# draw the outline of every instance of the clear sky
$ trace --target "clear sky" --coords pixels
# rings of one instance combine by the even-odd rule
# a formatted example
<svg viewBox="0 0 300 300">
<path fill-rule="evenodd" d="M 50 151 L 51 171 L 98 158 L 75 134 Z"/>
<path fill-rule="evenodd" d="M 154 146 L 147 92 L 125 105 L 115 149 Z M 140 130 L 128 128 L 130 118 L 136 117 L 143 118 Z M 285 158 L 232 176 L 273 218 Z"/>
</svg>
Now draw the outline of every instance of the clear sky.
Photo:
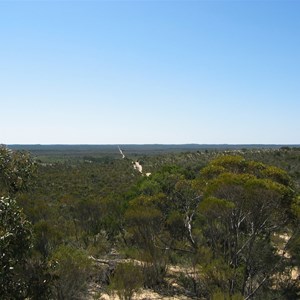
<svg viewBox="0 0 300 300">
<path fill-rule="evenodd" d="M 0 1 L 0 143 L 9 144 L 133 144 L 171 143 L 230 144 L 300 144 L 300 1 L 179 1 L 30 1 Z"/>
</svg>

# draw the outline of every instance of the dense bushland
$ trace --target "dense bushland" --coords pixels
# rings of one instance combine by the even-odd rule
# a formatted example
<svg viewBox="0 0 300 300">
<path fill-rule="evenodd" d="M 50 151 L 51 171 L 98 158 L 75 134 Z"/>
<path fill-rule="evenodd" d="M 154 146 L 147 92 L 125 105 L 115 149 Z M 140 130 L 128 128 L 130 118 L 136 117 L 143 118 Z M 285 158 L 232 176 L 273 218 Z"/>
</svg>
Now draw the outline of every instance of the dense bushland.
<svg viewBox="0 0 300 300">
<path fill-rule="evenodd" d="M 33 159 L 28 153 L 11 151 L 5 147 L 0 147 L 1 234 L 0 253 L 1 262 L 0 293 L 6 299 L 84 299 L 88 293 L 88 287 L 97 284 L 98 293 L 114 291 L 126 299 L 130 299 L 134 291 L 144 286 L 168 294 L 181 293 L 191 297 L 207 299 L 222 297 L 237 299 L 296 299 L 299 295 L 298 279 L 290 275 L 299 267 L 300 234 L 299 230 L 300 214 L 299 184 L 300 178 L 300 148 L 294 148 L 227 151 L 200 151 L 146 156 L 138 157 L 144 169 L 153 175 L 146 177 L 133 169 L 131 160 L 107 156 L 87 159 L 80 157 L 49 162 Z M 175 274 L 172 270 L 175 265 L 181 270 Z M 176 282 L 176 286 L 170 284 L 170 275 Z M 133 273 L 138 275 L 133 281 Z"/>
</svg>

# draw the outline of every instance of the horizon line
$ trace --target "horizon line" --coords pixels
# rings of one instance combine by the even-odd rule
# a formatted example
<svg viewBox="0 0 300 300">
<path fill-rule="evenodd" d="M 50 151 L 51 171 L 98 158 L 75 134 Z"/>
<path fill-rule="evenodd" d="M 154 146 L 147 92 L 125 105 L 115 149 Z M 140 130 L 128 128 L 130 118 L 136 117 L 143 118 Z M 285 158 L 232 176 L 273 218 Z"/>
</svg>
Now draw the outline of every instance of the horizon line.
<svg viewBox="0 0 300 300">
<path fill-rule="evenodd" d="M 163 146 L 167 146 L 172 145 L 170 146 L 192 145 L 206 146 L 223 145 L 234 146 L 238 145 L 241 146 L 245 145 L 245 146 L 249 145 L 278 146 L 284 145 L 289 146 L 287 145 L 294 146 L 300 146 L 300 143 L 98 143 L 44 143 L 10 143 L 4 144 L 6 143 L 0 143 L 0 145 L 17 146 L 22 146 L 20 145 L 29 146 L 109 146 L 128 145 L 132 145 L 143 146 L 147 145 L 152 146 L 159 145 Z"/>
</svg>

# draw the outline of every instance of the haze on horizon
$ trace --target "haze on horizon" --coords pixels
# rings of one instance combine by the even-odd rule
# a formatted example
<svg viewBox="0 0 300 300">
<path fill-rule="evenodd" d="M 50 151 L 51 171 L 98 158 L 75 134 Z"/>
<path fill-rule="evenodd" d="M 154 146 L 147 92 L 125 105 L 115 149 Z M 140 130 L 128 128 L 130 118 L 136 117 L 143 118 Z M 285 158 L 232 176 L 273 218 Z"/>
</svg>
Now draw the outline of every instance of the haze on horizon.
<svg viewBox="0 0 300 300">
<path fill-rule="evenodd" d="M 0 101 L 1 105 L 0 132 L 0 144 L 230 144 L 300 144 L 300 41 L 299 37 L 300 19 L 300 2 L 295 1 L 0 1 Z"/>
</svg>

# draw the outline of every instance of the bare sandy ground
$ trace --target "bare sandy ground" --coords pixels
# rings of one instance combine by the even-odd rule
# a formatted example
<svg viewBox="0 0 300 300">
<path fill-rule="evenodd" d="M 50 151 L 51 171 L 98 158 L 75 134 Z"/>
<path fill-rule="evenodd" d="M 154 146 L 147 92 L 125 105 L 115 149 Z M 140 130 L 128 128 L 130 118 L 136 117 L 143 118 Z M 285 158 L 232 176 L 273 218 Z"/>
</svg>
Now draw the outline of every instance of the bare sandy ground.
<svg viewBox="0 0 300 300">
<path fill-rule="evenodd" d="M 173 297 L 169 297 L 163 296 L 157 293 L 150 290 L 148 290 L 142 289 L 140 293 L 134 295 L 133 298 L 135 300 L 148 300 L 157 299 L 176 300 L 186 300 L 190 299 L 190 298 L 183 296 Z M 119 300 L 119 298 L 116 294 L 116 296 L 111 296 L 107 294 L 102 294 L 99 299 L 100 300 Z"/>
</svg>

